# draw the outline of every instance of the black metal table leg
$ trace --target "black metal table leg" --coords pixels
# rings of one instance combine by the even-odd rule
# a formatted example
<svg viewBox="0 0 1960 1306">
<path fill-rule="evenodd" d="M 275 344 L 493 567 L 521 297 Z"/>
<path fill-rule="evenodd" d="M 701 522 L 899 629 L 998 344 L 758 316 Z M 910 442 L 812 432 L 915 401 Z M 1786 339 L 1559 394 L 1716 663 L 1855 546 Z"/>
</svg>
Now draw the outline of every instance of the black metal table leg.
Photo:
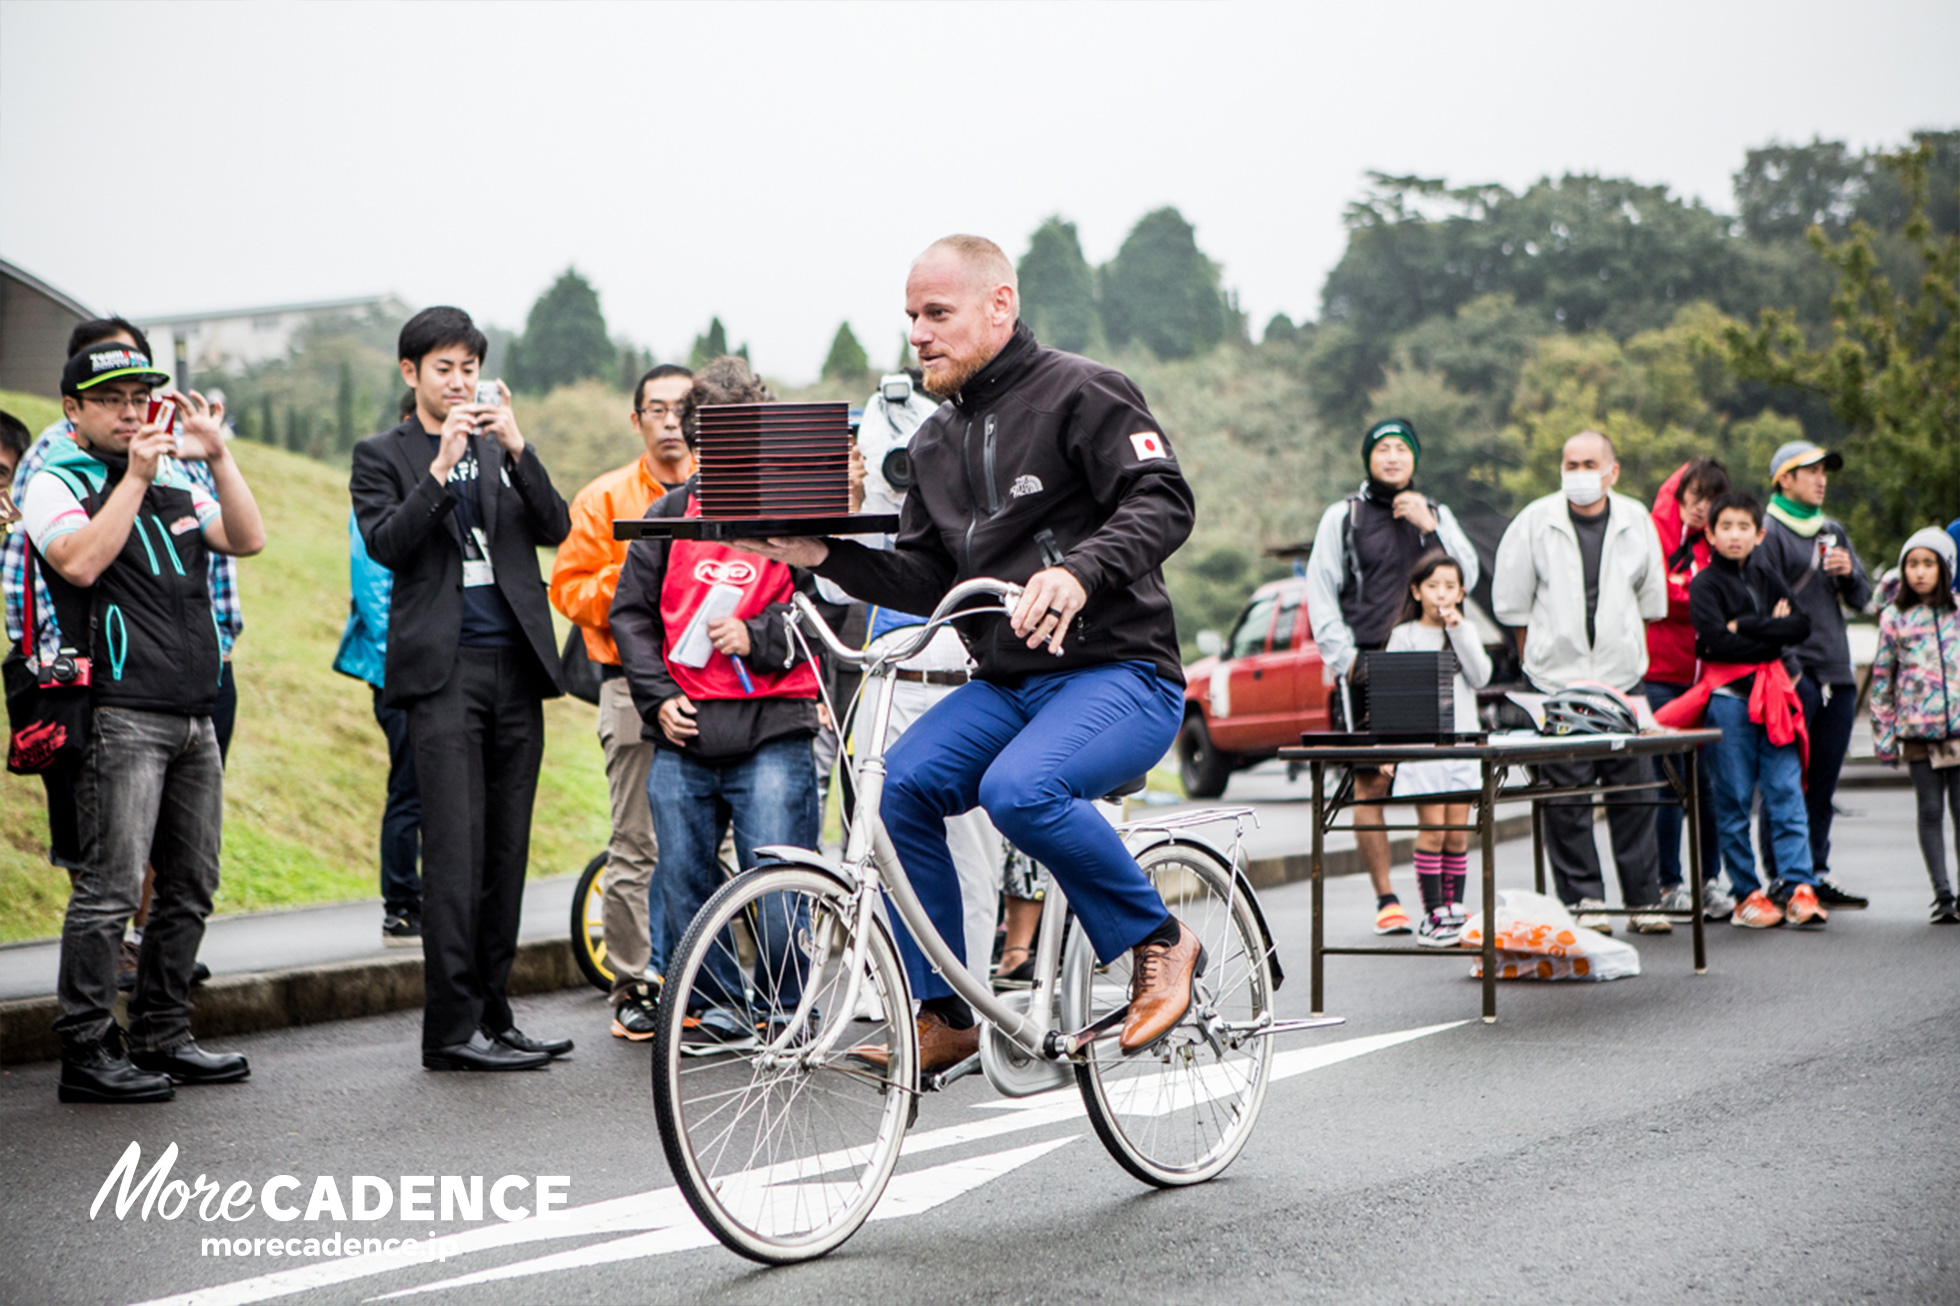
<svg viewBox="0 0 1960 1306">
<path fill-rule="evenodd" d="M 1324 1013 L 1323 989 L 1324 973 L 1324 925 L 1323 830 L 1325 821 L 1324 804 L 1325 762 L 1311 761 L 1312 825 L 1310 867 L 1311 897 L 1310 947 L 1310 1015 L 1317 1017 Z"/>
</svg>

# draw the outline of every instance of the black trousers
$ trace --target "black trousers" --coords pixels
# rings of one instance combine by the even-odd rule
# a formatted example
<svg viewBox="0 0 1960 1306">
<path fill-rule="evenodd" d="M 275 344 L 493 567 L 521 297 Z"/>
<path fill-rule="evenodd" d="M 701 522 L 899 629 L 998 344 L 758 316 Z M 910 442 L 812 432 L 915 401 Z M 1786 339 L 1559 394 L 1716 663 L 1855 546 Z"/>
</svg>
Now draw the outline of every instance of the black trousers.
<svg viewBox="0 0 1960 1306">
<path fill-rule="evenodd" d="M 1583 899 L 1604 900 L 1604 882 L 1593 833 L 1593 814 L 1585 799 L 1547 800 L 1542 814 L 1547 857 L 1554 876 L 1557 896 L 1570 908 Z M 1605 802 L 1615 865 L 1625 907 L 1656 905 L 1660 900 L 1658 850 L 1653 807 L 1629 805 L 1654 802 L 1659 791 L 1633 792 L 1606 796 Z M 1543 780 L 1561 787 L 1598 782 L 1611 785 L 1644 783 L 1654 778 L 1650 759 L 1622 757 L 1602 760 L 1543 764 L 1538 769 Z"/>
<path fill-rule="evenodd" d="M 424 1048 L 437 1048 L 466 1041 L 479 1026 L 496 1033 L 513 1025 L 505 988 L 516 951 L 533 804 L 543 747 L 542 705 L 523 649 L 460 648 L 456 670 L 442 689 L 406 704 L 421 806 L 423 880 L 422 937 L 425 967 Z"/>
</svg>

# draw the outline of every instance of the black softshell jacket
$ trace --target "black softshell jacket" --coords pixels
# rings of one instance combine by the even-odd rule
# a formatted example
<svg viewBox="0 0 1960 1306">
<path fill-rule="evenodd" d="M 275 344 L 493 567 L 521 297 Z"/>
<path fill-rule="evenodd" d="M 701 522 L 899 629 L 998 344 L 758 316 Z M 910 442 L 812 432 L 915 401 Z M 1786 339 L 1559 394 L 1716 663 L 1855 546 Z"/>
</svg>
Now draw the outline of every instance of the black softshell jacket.
<svg viewBox="0 0 1960 1306">
<path fill-rule="evenodd" d="M 1188 537 L 1195 519 L 1193 495 L 1157 422 L 1129 378 L 1089 359 L 1039 346 L 1024 321 L 1001 352 L 917 430 L 909 446 L 916 481 L 905 502 L 894 551 L 882 552 L 837 539 L 817 571 L 860 599 L 908 612 L 926 614 L 960 581 L 985 575 L 1023 584 L 1036 572 L 1059 563 L 1079 580 L 1089 595 L 1056 656 L 1015 638 L 1004 615 L 977 616 L 958 623 L 983 679 L 1001 681 L 1122 661 L 1149 661 L 1166 680 L 1183 684 L 1178 639 L 1160 566 Z"/>
</svg>

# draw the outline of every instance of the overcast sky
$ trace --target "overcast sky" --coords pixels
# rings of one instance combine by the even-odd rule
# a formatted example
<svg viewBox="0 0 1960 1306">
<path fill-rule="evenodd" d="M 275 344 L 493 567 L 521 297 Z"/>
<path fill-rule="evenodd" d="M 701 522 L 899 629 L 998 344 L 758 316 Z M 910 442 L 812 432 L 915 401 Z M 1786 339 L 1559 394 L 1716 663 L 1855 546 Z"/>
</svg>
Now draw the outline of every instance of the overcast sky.
<svg viewBox="0 0 1960 1306">
<path fill-rule="evenodd" d="M 483 320 L 519 329 L 531 302 L 568 263 L 592 278 L 611 329 L 674 358 L 716 313 L 766 373 L 794 382 L 814 377 L 838 322 L 848 318 L 878 366 L 897 355 L 906 264 L 932 238 L 961 229 L 991 236 L 1018 259 L 1034 226 L 1055 212 L 1077 222 L 1088 258 L 1105 261 L 1140 214 L 1165 203 L 1181 209 L 1258 328 L 1276 311 L 1309 318 L 1345 240 L 1340 216 L 1370 169 L 1524 186 L 1544 174 L 1586 170 L 1663 184 L 1724 209 L 1745 148 L 1774 139 L 1897 143 L 1914 127 L 1960 127 L 1960 4 L 1947 3 L 1345 4 L 293 4 L 94 4 L 0 0 L 0 254 L 92 307 L 139 317 L 393 291 L 415 305 L 456 302 Z"/>
</svg>

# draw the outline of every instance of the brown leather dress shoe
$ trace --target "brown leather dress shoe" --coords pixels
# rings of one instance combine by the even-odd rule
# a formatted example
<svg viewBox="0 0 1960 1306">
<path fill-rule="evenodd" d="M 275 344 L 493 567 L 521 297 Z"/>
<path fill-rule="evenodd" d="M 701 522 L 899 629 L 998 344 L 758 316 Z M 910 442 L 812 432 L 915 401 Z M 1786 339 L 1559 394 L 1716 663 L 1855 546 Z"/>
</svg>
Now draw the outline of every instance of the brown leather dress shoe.
<svg viewBox="0 0 1960 1306">
<path fill-rule="evenodd" d="M 925 1011 L 917 1019 L 920 1073 L 928 1074 L 947 1069 L 979 1051 L 980 1030 L 977 1023 L 964 1030 L 954 1030 L 935 1012 Z M 847 1056 L 882 1070 L 889 1065 L 889 1048 L 883 1044 L 860 1044 L 850 1049 Z"/>
<path fill-rule="evenodd" d="M 1203 972 L 1205 955 L 1196 934 L 1180 921 L 1180 937 L 1175 945 L 1147 944 L 1133 950 L 1133 969 L 1129 1010 L 1120 1038 L 1120 1047 L 1126 1054 L 1147 1047 L 1172 1029 L 1190 1008 L 1194 978 Z"/>
</svg>

